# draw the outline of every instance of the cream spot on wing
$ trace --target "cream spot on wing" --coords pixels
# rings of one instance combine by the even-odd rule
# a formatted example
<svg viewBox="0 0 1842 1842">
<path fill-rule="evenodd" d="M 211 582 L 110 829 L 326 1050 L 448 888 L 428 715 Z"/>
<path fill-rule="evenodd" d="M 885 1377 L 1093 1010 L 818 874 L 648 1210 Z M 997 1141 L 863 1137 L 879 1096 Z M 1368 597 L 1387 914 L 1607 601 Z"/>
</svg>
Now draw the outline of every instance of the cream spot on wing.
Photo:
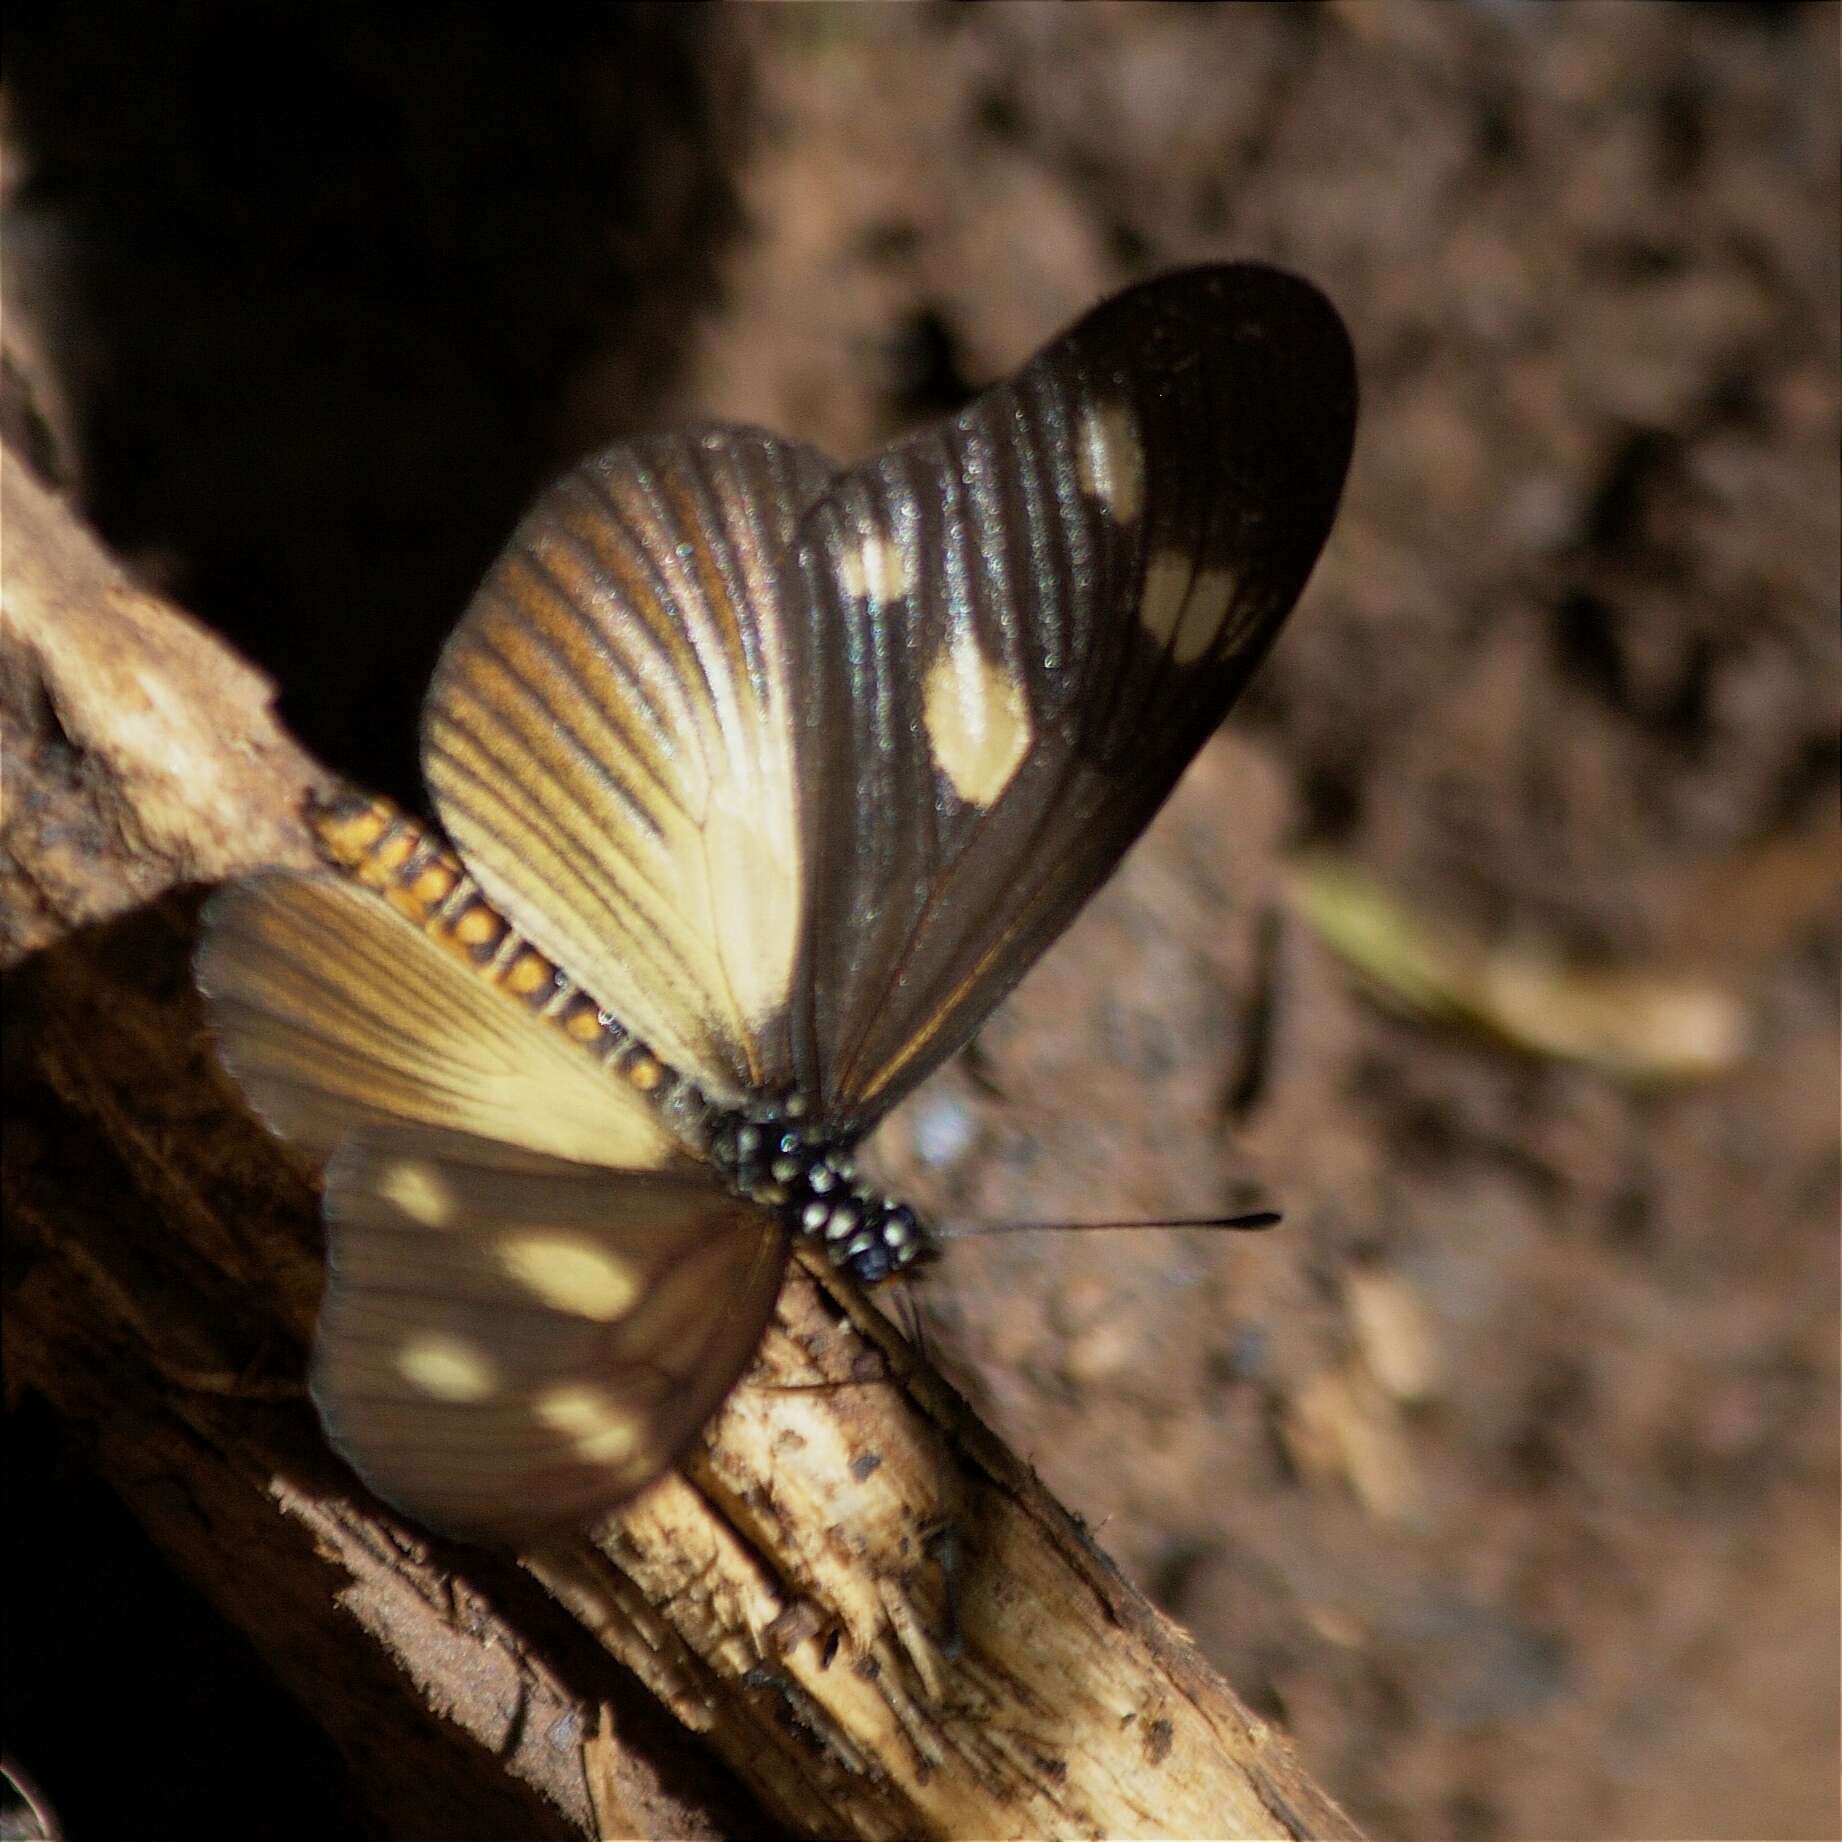
<svg viewBox="0 0 1842 1842">
<path fill-rule="evenodd" d="M 1168 644 L 1177 630 L 1194 576 L 1193 558 L 1186 552 L 1166 550 L 1154 553 L 1149 560 L 1139 606 L 1140 619 L 1144 627 L 1160 645 Z"/>
<path fill-rule="evenodd" d="M 988 809 L 1008 786 L 1033 739 L 1029 712 L 1021 687 L 1002 667 L 987 660 L 970 634 L 963 632 L 934 658 L 924 683 L 923 717 L 931 752 L 962 801 Z"/>
<path fill-rule="evenodd" d="M 421 1160 L 403 1159 L 389 1166 L 380 1175 L 377 1186 L 379 1195 L 413 1220 L 429 1228 L 445 1228 L 453 1222 L 459 1202 L 448 1182 L 435 1167 Z"/>
<path fill-rule="evenodd" d="M 1144 481 L 1143 455 L 1129 409 L 1119 401 L 1109 401 L 1087 408 L 1082 418 L 1076 461 L 1079 480 L 1084 491 L 1099 500 L 1119 522 L 1129 523 L 1136 519 L 1143 505 Z"/>
<path fill-rule="evenodd" d="M 496 1249 L 500 1263 L 513 1278 L 556 1309 L 603 1322 L 613 1322 L 626 1314 L 639 1294 L 641 1280 L 631 1264 L 612 1252 L 572 1235 L 527 1233 L 506 1236 Z"/>
<path fill-rule="evenodd" d="M 742 1043 L 750 1056 L 763 1026 L 787 1000 L 794 975 L 802 912 L 801 867 L 793 811 L 792 718 L 784 702 L 753 728 L 735 774 L 718 782 L 699 830 L 683 849 L 685 897 L 677 914 L 663 917 L 660 931 L 695 965 L 694 954 L 713 956 L 705 988 L 734 1002 L 727 1015 L 718 1012 L 710 1026 L 713 1036 Z M 689 1071 L 706 1082 L 711 1072 L 703 1060 L 693 1060 Z M 743 1080 L 765 1076 L 751 1061 Z M 665 1044 L 655 1039 L 650 1045 L 669 1063 Z"/>
<path fill-rule="evenodd" d="M 788 1000 L 798 942 L 800 890 L 791 865 L 765 835 L 760 815 L 724 813 L 714 816 L 705 833 L 710 940 L 720 959 L 721 989 L 734 997 L 737 1022 L 748 1031 L 759 1031 Z"/>
<path fill-rule="evenodd" d="M 632 1456 L 642 1443 L 643 1423 L 635 1414 L 617 1405 L 604 1391 L 586 1385 L 557 1387 L 537 1397 L 533 1407 L 539 1422 L 569 1439 L 579 1457 L 591 1463 L 615 1465 Z"/>
<path fill-rule="evenodd" d="M 489 1355 L 467 1340 L 437 1333 L 419 1333 L 408 1337 L 397 1351 L 396 1365 L 403 1378 L 423 1393 L 444 1401 L 463 1403 L 487 1399 L 499 1391 L 498 1375 Z"/>
<path fill-rule="evenodd" d="M 1172 643 L 1173 657 L 1178 664 L 1188 664 L 1211 648 L 1221 631 L 1235 586 L 1235 578 L 1226 570 L 1210 569 L 1197 574 Z"/>
<path fill-rule="evenodd" d="M 841 577 L 848 592 L 856 599 L 873 598 L 881 604 L 900 598 L 910 586 L 911 573 L 907 556 L 902 549 L 879 534 L 871 533 L 857 547 L 844 553 L 841 563 Z"/>
</svg>

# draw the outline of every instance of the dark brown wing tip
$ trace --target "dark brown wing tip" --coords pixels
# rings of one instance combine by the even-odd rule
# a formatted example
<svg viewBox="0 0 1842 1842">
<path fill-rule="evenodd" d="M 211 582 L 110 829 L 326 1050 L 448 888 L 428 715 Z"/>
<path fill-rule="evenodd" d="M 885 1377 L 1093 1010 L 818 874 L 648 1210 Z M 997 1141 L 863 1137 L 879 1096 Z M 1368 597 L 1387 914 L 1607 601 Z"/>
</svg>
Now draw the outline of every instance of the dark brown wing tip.
<svg viewBox="0 0 1842 1842">
<path fill-rule="evenodd" d="M 1308 565 L 1329 534 L 1353 450 L 1358 397 L 1355 351 L 1341 314 L 1316 284 L 1288 271 L 1256 261 L 1181 269 L 1134 285 L 1094 307 L 1032 363 L 1054 363 L 1065 341 L 1090 377 L 1109 380 L 1133 400 L 1146 420 L 1146 445 L 1156 464 L 1177 468 L 1191 464 L 1185 444 L 1206 437 L 1215 477 L 1247 502 L 1273 508 Z M 1154 503 L 1159 482 L 1149 481 Z"/>
<path fill-rule="evenodd" d="M 1301 405 L 1319 409 L 1334 423 L 1353 430 L 1356 406 L 1356 365 L 1353 345 L 1341 314 L 1317 284 L 1290 271 L 1260 262 L 1245 261 L 1183 268 L 1138 282 L 1098 303 L 1044 349 L 1046 355 L 1065 339 L 1077 344 L 1090 365 L 1170 381 L 1180 379 L 1199 353 L 1263 355 L 1276 381 L 1290 382 L 1305 393 Z"/>
</svg>

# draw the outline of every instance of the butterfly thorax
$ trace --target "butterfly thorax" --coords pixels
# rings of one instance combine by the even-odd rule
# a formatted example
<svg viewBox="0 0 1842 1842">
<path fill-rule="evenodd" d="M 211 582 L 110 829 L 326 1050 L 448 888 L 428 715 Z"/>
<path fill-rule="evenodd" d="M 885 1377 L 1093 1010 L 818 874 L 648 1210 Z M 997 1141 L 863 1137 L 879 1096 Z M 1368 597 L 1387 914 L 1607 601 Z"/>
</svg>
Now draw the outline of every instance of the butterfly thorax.
<svg viewBox="0 0 1842 1842">
<path fill-rule="evenodd" d="M 862 1178 L 850 1144 L 801 1119 L 797 1097 L 793 1102 L 719 1114 L 712 1119 L 708 1149 L 713 1163 L 738 1194 L 777 1213 L 791 1236 L 818 1243 L 836 1268 L 865 1284 L 875 1284 L 939 1253 L 933 1237 L 911 1207 L 884 1196 Z"/>
</svg>

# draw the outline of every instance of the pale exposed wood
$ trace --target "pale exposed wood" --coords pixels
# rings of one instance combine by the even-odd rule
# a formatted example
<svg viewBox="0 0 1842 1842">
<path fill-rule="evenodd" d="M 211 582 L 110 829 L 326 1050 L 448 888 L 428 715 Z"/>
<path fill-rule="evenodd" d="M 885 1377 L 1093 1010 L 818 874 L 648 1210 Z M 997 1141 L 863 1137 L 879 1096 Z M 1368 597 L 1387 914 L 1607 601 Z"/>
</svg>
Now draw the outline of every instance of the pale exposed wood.
<svg viewBox="0 0 1842 1842">
<path fill-rule="evenodd" d="M 443 1834 L 439 1812 L 488 1795 L 505 1801 L 510 1834 L 592 1834 L 596 1820 L 659 1835 L 746 1824 L 730 1797 L 699 1801 L 694 1764 L 667 1787 L 658 1733 L 629 1745 L 637 1707 L 617 1657 L 793 1831 L 852 1836 L 1329 1836 L 1355 1833 L 1273 1730 L 1258 1720 L 872 1307 L 826 1271 L 795 1270 L 755 1371 L 720 1416 L 706 1451 L 599 1535 L 510 1562 L 422 1537 L 366 1502 L 322 1444 L 298 1383 L 319 1282 L 310 1193 L 215 1075 L 185 970 L 197 898 L 167 890 L 312 853 L 295 811 L 320 770 L 276 727 L 261 680 L 175 609 L 128 589 L 107 557 L 10 456 L 5 457 L 6 581 L 0 692 L 8 786 L 0 927 L 12 974 L 23 1143 L 8 1147 L 7 1206 L 31 1263 L 8 1300 L 9 1374 L 91 1429 L 100 1465 L 184 1568 L 254 1637 L 354 1756 L 379 1773 L 393 1834 Z"/>
</svg>

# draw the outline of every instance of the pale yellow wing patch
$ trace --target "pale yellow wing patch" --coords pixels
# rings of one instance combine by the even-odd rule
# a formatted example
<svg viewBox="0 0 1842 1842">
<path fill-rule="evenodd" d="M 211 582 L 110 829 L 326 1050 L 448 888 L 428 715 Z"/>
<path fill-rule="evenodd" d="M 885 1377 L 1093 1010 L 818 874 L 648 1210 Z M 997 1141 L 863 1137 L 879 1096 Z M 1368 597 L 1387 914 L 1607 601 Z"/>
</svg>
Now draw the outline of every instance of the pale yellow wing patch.
<svg viewBox="0 0 1842 1842">
<path fill-rule="evenodd" d="M 615 1322 L 632 1310 L 641 1293 L 641 1274 L 629 1259 L 585 1237 L 557 1232 L 509 1232 L 498 1243 L 499 1258 L 509 1275 L 533 1294 L 556 1309 L 603 1322 Z"/>
<path fill-rule="evenodd" d="M 597 1467 L 622 1467 L 646 1446 L 647 1430 L 644 1416 L 638 1407 L 626 1405 L 604 1388 L 577 1384 L 547 1390 L 534 1398 L 534 1417 L 543 1427 L 563 1435 L 576 1457 Z"/>
<path fill-rule="evenodd" d="M 886 605 L 897 600 L 907 592 L 912 580 L 912 567 L 906 552 L 897 542 L 879 532 L 869 532 L 858 545 L 844 553 L 839 562 L 840 579 L 847 592 L 855 598 Z"/>
<path fill-rule="evenodd" d="M 410 1218 L 430 1228 L 441 1228 L 449 1225 L 455 1214 L 456 1200 L 440 1171 L 426 1161 L 406 1158 L 383 1175 L 383 1192 L 390 1201 Z"/>
<path fill-rule="evenodd" d="M 397 1370 L 411 1389 L 428 1398 L 448 1402 L 465 1402 L 491 1399 L 501 1391 L 503 1383 L 489 1354 L 474 1341 L 456 1336 L 412 1331 L 401 1340 L 396 1359 Z"/>
<path fill-rule="evenodd" d="M 322 1159 L 360 1125 L 390 1120 L 456 1129 L 582 1162 L 649 1171 L 688 1159 L 646 1099 L 393 911 L 381 898 L 337 876 L 277 872 L 224 889 L 209 905 L 197 973 L 222 1057 L 256 1110 L 281 1136 Z M 392 1204 L 426 1229 L 449 1226 L 460 1206 L 450 1174 L 424 1158 L 404 1157 L 387 1174 Z"/>
<path fill-rule="evenodd" d="M 1144 504 L 1144 457 L 1130 408 L 1120 399 L 1105 399 L 1089 405 L 1082 415 L 1076 461 L 1081 490 L 1098 499 L 1114 519 L 1125 525 L 1138 519 Z"/>
<path fill-rule="evenodd" d="M 921 706 L 930 752 L 964 804 L 989 808 L 999 799 L 1029 749 L 1032 737 L 1030 714 L 1022 687 L 1004 668 L 985 657 L 971 633 L 962 629 L 936 656 L 927 673 Z"/>
<path fill-rule="evenodd" d="M 1149 558 L 1139 604 L 1139 619 L 1153 639 L 1167 648 L 1176 665 L 1187 666 L 1206 656 L 1223 637 L 1226 620 L 1234 595 L 1237 578 L 1225 567 L 1198 568 L 1194 556 L 1180 551 L 1157 551 Z"/>
</svg>

